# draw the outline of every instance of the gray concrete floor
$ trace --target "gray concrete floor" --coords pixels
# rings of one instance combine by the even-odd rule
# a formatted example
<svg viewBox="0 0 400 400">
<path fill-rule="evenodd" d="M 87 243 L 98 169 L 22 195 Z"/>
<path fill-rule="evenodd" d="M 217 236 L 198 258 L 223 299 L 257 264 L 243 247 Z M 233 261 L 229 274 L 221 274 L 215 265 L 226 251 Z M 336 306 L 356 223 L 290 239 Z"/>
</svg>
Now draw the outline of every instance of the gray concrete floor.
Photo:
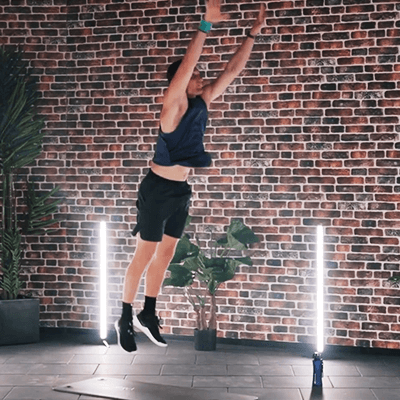
<svg viewBox="0 0 400 400">
<path fill-rule="evenodd" d="M 334 400 L 400 400 L 400 356 L 351 353 L 340 353 L 325 358 L 324 363 L 323 391 L 312 391 L 312 354 L 307 355 L 297 351 L 279 348 L 218 344 L 215 352 L 195 352 L 192 341 L 168 339 L 169 347 L 160 349 L 144 338 L 139 338 L 137 353 L 126 353 L 116 345 L 109 346 L 77 343 L 70 339 L 54 337 L 43 339 L 37 344 L 6 346 L 0 347 L 0 400 L 92 400 L 101 398 L 52 391 L 52 387 L 96 377 L 110 377 L 129 380 L 134 379 L 146 382 L 258 396 L 260 400 L 309 400 L 313 399 Z"/>
</svg>

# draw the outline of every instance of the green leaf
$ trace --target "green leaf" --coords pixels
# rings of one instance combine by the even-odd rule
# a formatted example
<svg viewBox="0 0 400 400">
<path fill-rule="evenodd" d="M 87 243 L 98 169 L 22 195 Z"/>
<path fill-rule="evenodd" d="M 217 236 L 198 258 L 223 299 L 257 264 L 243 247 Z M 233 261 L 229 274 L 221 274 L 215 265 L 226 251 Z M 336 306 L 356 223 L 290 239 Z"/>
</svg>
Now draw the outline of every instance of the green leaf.
<svg viewBox="0 0 400 400">
<path fill-rule="evenodd" d="M 259 240 L 252 230 L 249 228 L 239 220 L 232 220 L 230 225 L 227 230 L 228 242 L 231 240 L 233 244 L 234 243 L 239 242 L 247 248 L 246 245 L 258 242 Z M 235 240 L 231 239 L 234 238 Z"/>
<path fill-rule="evenodd" d="M 226 235 L 216 241 L 217 245 L 224 247 L 227 247 L 228 243 L 228 239 Z"/>
<path fill-rule="evenodd" d="M 208 289 L 211 295 L 215 294 L 216 291 L 218 286 L 216 281 L 214 279 L 210 279 L 212 280 L 209 280 L 208 285 L 207 284 L 208 288 Z"/>
<path fill-rule="evenodd" d="M 237 250 L 246 250 L 247 248 L 246 244 L 243 243 L 236 239 L 232 234 L 228 233 L 227 236 L 228 243 L 227 247 Z"/>
<path fill-rule="evenodd" d="M 250 257 L 249 258 L 248 256 L 244 257 L 235 258 L 233 259 L 239 262 L 239 264 L 244 264 L 250 266 L 254 265 L 253 264 L 253 263 Z"/>
<path fill-rule="evenodd" d="M 2 47 L 0 50 L 0 156 L 2 163 L 2 174 L 9 173 L 14 169 L 20 168 L 30 163 L 41 153 L 42 141 L 45 134 L 42 130 L 44 126 L 44 118 L 37 118 L 37 113 L 34 106 L 39 97 L 39 93 L 36 88 L 36 83 L 31 74 L 32 69 L 27 69 L 27 63 L 23 61 L 23 52 L 19 50 L 18 51 L 6 50 Z"/>
<path fill-rule="evenodd" d="M 237 266 L 241 264 L 239 261 L 232 259 L 226 259 L 224 260 L 224 264 L 221 268 L 220 264 L 213 269 L 213 274 L 215 281 L 219 284 L 223 282 L 227 281 L 233 278 L 235 274 Z"/>
<path fill-rule="evenodd" d="M 218 266 L 221 268 L 223 268 L 225 262 L 223 258 L 218 257 L 214 257 L 210 258 L 204 257 L 204 258 L 203 262 L 206 268 L 214 268 Z"/>
<path fill-rule="evenodd" d="M 59 191 L 60 187 L 56 187 L 46 193 L 37 196 L 35 190 L 35 186 L 33 182 L 28 182 L 28 190 L 26 194 L 26 200 L 28 208 L 28 212 L 25 215 L 25 221 L 23 228 L 24 233 L 29 235 L 45 233 L 44 227 L 54 224 L 57 220 L 49 217 L 58 211 L 58 206 L 62 199 L 50 199 L 50 197 L 54 195 Z"/>
<path fill-rule="evenodd" d="M 204 269 L 204 265 L 200 259 L 200 258 L 196 256 L 197 257 L 192 257 L 185 259 L 183 266 L 188 270 L 194 272 L 192 273 L 201 271 Z"/>
<path fill-rule="evenodd" d="M 252 230 L 249 228 L 239 220 L 232 220 L 230 226 L 228 227 L 226 235 L 218 240 L 217 239 L 217 244 L 225 248 L 229 248 L 237 250 L 243 250 L 247 249 L 247 245 L 258 242 L 259 240 Z"/>
<path fill-rule="evenodd" d="M 1 248 L 2 256 L 2 266 L 1 270 L 3 274 L 2 280 L 0 284 L 0 288 L 2 288 L 5 294 L 6 299 L 13 299 L 17 298 L 19 292 L 22 287 L 22 283 L 19 278 L 20 266 L 21 252 L 20 248 L 21 244 L 21 237 L 18 230 L 5 230 L 3 232 Z"/>
<path fill-rule="evenodd" d="M 170 264 L 168 269 L 171 273 L 170 277 L 164 280 L 163 286 L 170 286 L 181 287 L 190 286 L 193 282 L 193 273 L 186 268 L 178 264 Z"/>
<path fill-rule="evenodd" d="M 185 228 L 189 226 L 191 222 L 192 217 L 189 215 L 187 215 L 185 223 Z"/>
<path fill-rule="evenodd" d="M 175 253 L 171 263 L 179 263 L 186 259 L 186 258 L 193 257 L 197 256 L 199 253 L 199 247 L 194 244 L 190 242 L 189 237 L 186 233 L 179 241 L 175 251 Z"/>
<path fill-rule="evenodd" d="M 208 287 L 209 280 L 210 282 L 213 278 L 213 269 L 211 268 L 204 268 L 202 269 L 197 271 L 196 277 L 200 282 L 204 282 Z"/>
</svg>

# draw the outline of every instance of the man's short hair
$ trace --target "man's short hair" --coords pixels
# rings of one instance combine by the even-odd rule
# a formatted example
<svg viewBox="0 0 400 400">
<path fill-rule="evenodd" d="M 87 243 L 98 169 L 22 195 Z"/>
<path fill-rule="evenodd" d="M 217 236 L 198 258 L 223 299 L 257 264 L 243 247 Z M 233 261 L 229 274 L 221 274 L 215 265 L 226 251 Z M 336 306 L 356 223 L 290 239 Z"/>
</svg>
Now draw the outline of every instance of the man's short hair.
<svg viewBox="0 0 400 400">
<path fill-rule="evenodd" d="M 167 73 L 167 78 L 169 83 L 171 82 L 180 65 L 181 65 L 182 59 L 179 59 L 171 64 L 168 68 Z"/>
</svg>

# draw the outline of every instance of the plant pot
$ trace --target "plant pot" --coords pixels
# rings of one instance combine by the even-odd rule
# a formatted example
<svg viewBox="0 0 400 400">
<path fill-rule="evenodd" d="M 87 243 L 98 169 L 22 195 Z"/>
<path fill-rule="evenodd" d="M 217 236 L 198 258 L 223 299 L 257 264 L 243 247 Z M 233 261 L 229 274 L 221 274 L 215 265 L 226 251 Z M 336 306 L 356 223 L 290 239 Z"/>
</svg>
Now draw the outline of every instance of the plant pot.
<svg viewBox="0 0 400 400">
<path fill-rule="evenodd" d="M 15 300 L 0 300 L 0 345 L 24 344 L 31 343 L 39 342 L 39 299 L 19 299 Z"/>
<path fill-rule="evenodd" d="M 195 350 L 204 351 L 215 351 L 216 349 L 216 330 L 211 330 L 209 329 L 205 330 L 201 330 L 195 329 L 194 332 L 194 338 Z"/>
</svg>

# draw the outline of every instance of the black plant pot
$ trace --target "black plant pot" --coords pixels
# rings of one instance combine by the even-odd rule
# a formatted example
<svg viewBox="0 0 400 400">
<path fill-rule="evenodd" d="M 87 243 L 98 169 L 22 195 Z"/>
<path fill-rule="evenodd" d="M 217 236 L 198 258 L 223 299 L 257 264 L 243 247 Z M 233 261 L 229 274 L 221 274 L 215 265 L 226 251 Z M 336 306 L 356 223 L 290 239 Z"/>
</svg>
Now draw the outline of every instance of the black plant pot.
<svg viewBox="0 0 400 400">
<path fill-rule="evenodd" d="M 215 351 L 216 349 L 216 330 L 211 330 L 209 329 L 205 330 L 201 330 L 195 329 L 194 332 L 194 338 L 195 350 L 204 351 Z"/>
<path fill-rule="evenodd" d="M 24 344 L 31 343 L 39 342 L 39 299 L 19 299 L 15 300 L 0 300 L 0 345 Z"/>
</svg>

